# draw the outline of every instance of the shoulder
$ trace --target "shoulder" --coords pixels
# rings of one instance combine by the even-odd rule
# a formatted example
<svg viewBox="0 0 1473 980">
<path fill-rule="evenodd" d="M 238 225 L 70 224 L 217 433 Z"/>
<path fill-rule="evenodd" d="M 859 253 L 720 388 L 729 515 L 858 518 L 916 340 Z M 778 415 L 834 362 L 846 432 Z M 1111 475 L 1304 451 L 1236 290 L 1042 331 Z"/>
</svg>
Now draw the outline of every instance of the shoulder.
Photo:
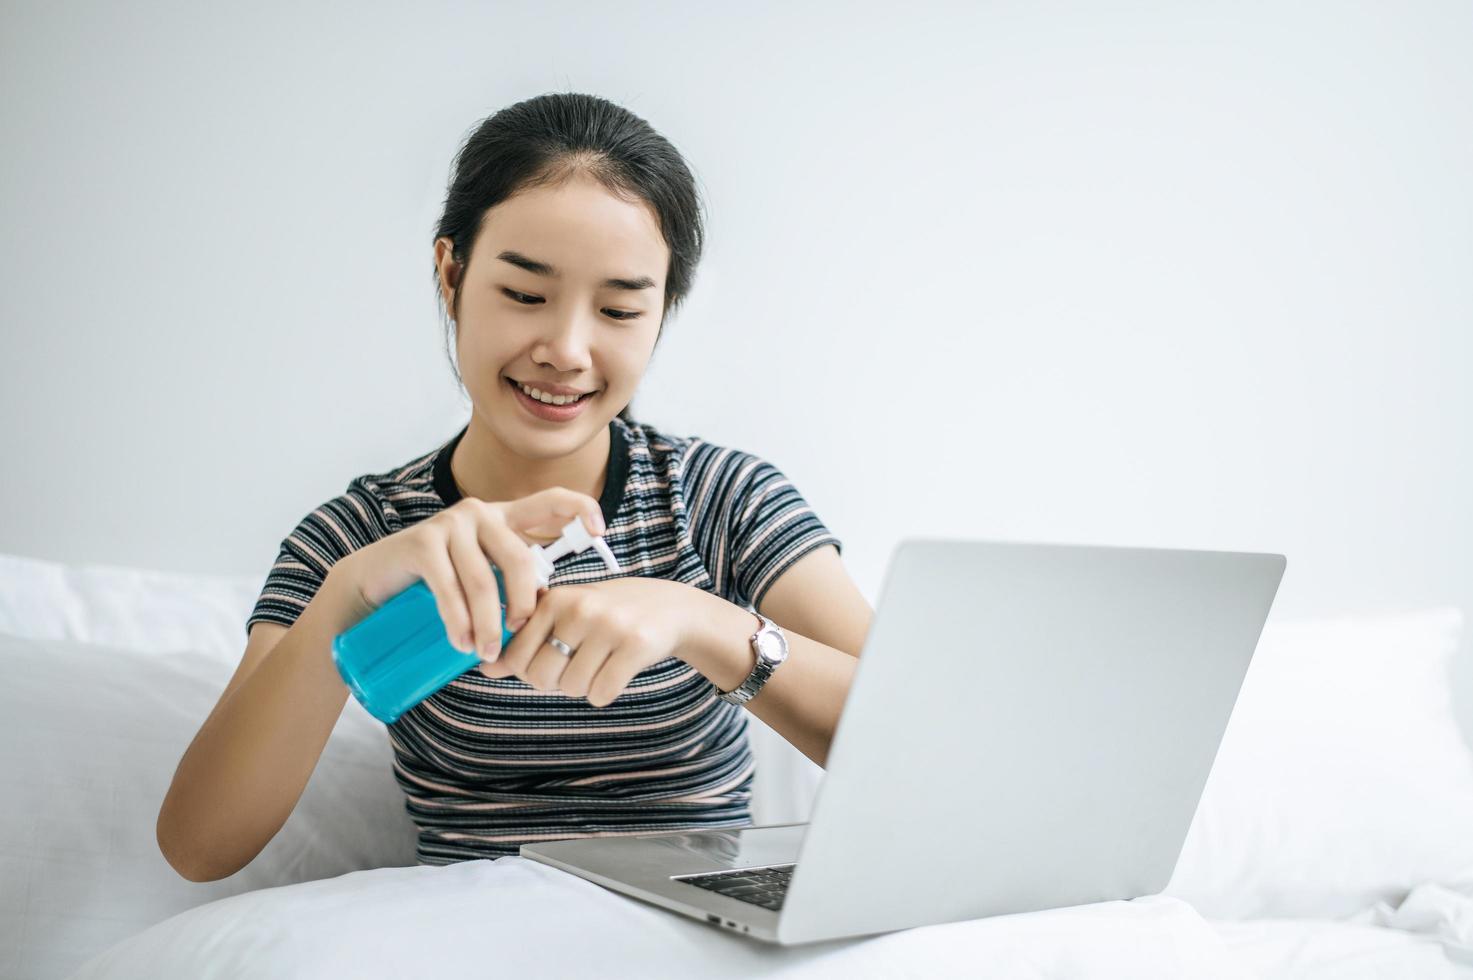
<svg viewBox="0 0 1473 980">
<path fill-rule="evenodd" d="M 686 485 L 691 496 L 705 501 L 722 501 L 726 506 L 749 503 L 754 499 L 774 491 L 793 487 L 785 472 L 772 460 L 765 455 L 740 447 L 707 441 L 697 436 L 691 439 L 685 454 Z"/>
<path fill-rule="evenodd" d="M 720 497 L 730 498 L 732 490 L 773 467 L 771 463 L 756 453 L 710 441 L 698 434 L 679 434 L 667 431 L 645 422 L 624 422 L 618 419 L 627 440 L 632 473 L 647 468 L 689 505 Z"/>
<path fill-rule="evenodd" d="M 633 469 L 643 465 L 662 473 L 667 473 L 678 467 L 693 438 L 665 431 L 650 423 L 633 420 L 626 420 L 615 417 L 613 424 L 624 440 L 625 452 Z"/>
<path fill-rule="evenodd" d="M 436 490 L 434 482 L 434 466 L 437 456 L 444 448 L 443 444 L 382 472 L 363 474 L 350 481 L 346 492 L 372 497 L 391 522 L 402 526 L 413 523 L 445 507 L 445 502 Z"/>
<path fill-rule="evenodd" d="M 258 622 L 270 622 L 289 627 L 306 607 L 325 580 L 332 566 L 349 554 L 445 507 L 433 485 L 433 466 L 444 444 L 398 465 L 351 478 L 343 492 L 315 506 L 300 518 L 284 539 L 246 625 L 247 631 Z"/>
<path fill-rule="evenodd" d="M 353 477 L 342 492 L 308 510 L 283 542 L 283 551 L 298 552 L 299 559 L 325 568 L 347 554 L 420 520 L 444 508 L 444 504 L 432 485 L 432 466 L 440 446 L 398 465 Z"/>
<path fill-rule="evenodd" d="M 758 455 L 741 449 L 712 442 L 698 434 L 679 434 L 664 430 L 646 422 L 615 420 L 620 424 L 628 442 L 631 457 L 645 456 L 659 469 L 670 471 L 685 472 L 708 469 L 713 466 L 726 470 L 733 466 L 750 466 L 763 461 Z"/>
<path fill-rule="evenodd" d="M 688 514 L 698 539 L 720 527 L 732 532 L 744 526 L 770 525 L 774 521 L 788 520 L 798 513 L 812 513 L 807 502 L 784 470 L 768 456 L 748 449 L 710 440 L 699 434 L 675 435 L 641 422 L 630 426 L 633 441 L 631 455 L 642 451 L 667 480 L 678 505 Z"/>
</svg>

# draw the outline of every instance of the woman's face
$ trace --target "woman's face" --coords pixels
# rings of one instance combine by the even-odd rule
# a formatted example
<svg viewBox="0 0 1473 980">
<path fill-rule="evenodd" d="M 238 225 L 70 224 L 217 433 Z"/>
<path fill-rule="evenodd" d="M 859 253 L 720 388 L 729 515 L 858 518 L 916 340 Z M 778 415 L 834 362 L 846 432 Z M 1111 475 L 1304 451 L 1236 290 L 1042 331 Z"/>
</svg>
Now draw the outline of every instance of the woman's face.
<svg viewBox="0 0 1473 980">
<path fill-rule="evenodd" d="M 659 331 L 669 253 L 652 207 L 621 200 L 591 178 L 578 176 L 560 185 L 531 188 L 487 210 L 465 270 L 456 267 L 446 237 L 434 244 L 447 309 L 452 309 L 454 287 L 460 290 L 456 340 L 458 367 L 478 418 L 506 446 L 524 457 L 549 459 L 570 453 L 598 433 L 631 399 L 645 371 Z M 592 394 L 562 420 L 539 417 L 513 382 Z"/>
</svg>

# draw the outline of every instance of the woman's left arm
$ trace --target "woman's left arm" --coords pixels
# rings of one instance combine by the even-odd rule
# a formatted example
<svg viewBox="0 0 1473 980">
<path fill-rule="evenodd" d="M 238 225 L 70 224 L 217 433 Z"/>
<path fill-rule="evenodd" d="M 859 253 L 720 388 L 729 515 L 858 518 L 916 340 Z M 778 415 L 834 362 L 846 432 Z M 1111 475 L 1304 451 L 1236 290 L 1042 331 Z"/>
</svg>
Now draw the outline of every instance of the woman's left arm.
<svg viewBox="0 0 1473 980">
<path fill-rule="evenodd" d="M 788 642 L 789 655 L 745 707 L 820 766 L 824 765 L 874 612 L 844 567 L 837 549 L 828 544 L 814 550 L 792 565 L 770 586 L 756 607 L 781 628 Z M 752 612 L 711 593 L 691 588 L 688 642 L 681 655 L 723 692 L 735 689 L 749 676 L 755 661 L 749 638 L 761 625 Z"/>
</svg>

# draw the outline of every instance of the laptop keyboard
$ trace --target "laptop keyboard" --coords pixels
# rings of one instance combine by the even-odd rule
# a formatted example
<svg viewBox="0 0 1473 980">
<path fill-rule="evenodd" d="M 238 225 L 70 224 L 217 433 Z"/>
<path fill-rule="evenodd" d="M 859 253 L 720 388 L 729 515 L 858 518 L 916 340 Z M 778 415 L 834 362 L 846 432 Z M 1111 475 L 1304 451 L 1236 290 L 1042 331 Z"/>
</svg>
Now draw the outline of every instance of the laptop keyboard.
<svg viewBox="0 0 1473 980">
<path fill-rule="evenodd" d="M 795 864 L 787 864 L 730 871 L 681 876 L 675 876 L 675 879 L 736 899 L 773 910 L 781 910 Z"/>
</svg>

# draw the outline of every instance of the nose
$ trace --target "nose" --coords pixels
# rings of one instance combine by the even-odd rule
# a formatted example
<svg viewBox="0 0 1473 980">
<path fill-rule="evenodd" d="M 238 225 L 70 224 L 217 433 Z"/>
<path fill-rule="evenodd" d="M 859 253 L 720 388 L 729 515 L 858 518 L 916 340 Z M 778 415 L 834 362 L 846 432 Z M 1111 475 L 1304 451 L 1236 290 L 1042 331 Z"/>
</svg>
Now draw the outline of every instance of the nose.
<svg viewBox="0 0 1473 980">
<path fill-rule="evenodd" d="M 548 365 L 561 372 L 574 372 L 585 371 L 591 364 L 591 352 L 590 347 L 592 328 L 587 318 L 574 311 L 556 319 L 549 317 L 547 330 L 539 339 L 532 352 L 534 359 Z"/>
</svg>

